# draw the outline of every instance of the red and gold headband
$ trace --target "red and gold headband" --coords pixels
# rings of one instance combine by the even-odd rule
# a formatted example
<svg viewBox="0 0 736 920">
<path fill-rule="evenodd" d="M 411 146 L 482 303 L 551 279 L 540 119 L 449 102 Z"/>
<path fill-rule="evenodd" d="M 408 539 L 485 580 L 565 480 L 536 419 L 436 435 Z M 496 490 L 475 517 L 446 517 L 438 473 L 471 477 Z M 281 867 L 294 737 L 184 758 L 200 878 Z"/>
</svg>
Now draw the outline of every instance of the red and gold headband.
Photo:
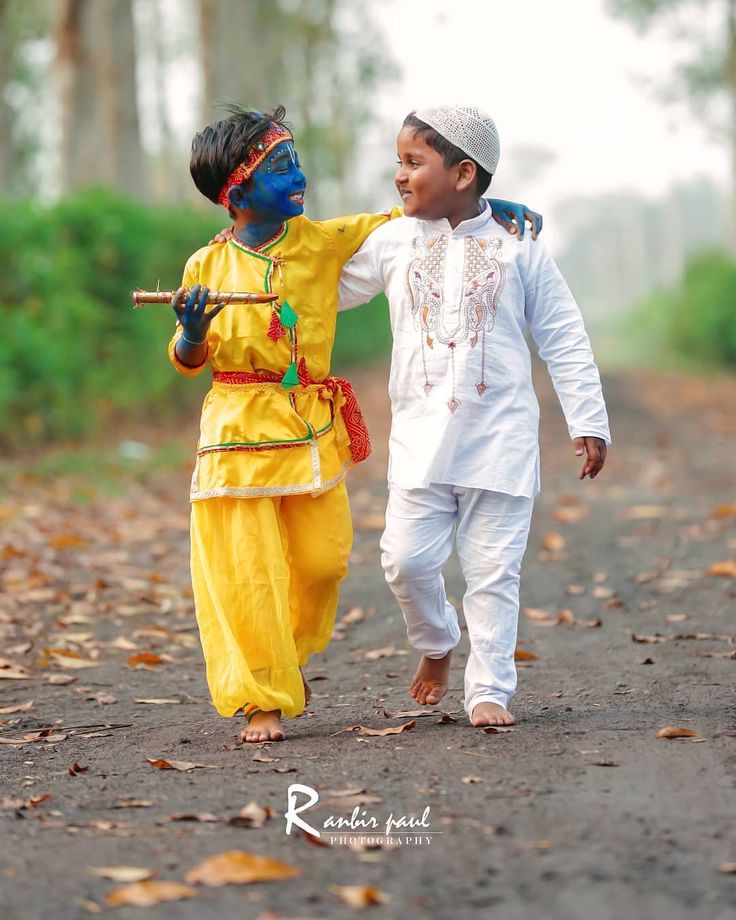
<svg viewBox="0 0 736 920">
<path fill-rule="evenodd" d="M 265 134 L 250 150 L 247 159 L 236 167 L 225 182 L 219 194 L 218 202 L 225 207 L 229 207 L 229 201 L 228 194 L 231 188 L 240 185 L 250 178 L 271 151 L 280 144 L 288 140 L 294 140 L 292 135 L 284 126 L 272 122 Z"/>
</svg>

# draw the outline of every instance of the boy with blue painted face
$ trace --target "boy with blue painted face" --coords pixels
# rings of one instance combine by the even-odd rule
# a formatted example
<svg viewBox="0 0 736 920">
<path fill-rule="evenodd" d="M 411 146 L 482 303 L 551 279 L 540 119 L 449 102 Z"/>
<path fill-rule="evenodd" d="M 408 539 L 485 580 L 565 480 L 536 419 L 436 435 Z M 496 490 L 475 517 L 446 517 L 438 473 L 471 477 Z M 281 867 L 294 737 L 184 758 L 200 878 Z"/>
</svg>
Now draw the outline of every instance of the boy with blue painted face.
<svg viewBox="0 0 736 920">
<path fill-rule="evenodd" d="M 248 722 L 240 737 L 249 742 L 283 739 L 282 718 L 301 714 L 309 691 L 301 671 L 310 656 L 326 647 L 332 632 L 340 582 L 346 574 L 353 533 L 344 477 L 349 467 L 367 457 L 371 447 L 357 402 L 348 382 L 330 375 L 330 358 L 335 332 L 339 271 L 372 231 L 400 212 L 313 221 L 303 215 L 306 181 L 282 107 L 271 113 L 233 107 L 229 117 L 206 128 L 193 139 L 190 169 L 197 188 L 210 200 L 227 208 L 235 224 L 227 244 L 204 246 L 187 261 L 181 287 L 172 301 L 178 324 L 168 351 L 176 369 L 187 376 L 211 369 L 213 383 L 203 405 L 199 443 L 191 487 L 191 569 L 197 617 L 213 701 L 219 714 L 230 717 L 242 709 Z M 207 308 L 208 290 L 277 292 L 277 304 Z"/>
</svg>

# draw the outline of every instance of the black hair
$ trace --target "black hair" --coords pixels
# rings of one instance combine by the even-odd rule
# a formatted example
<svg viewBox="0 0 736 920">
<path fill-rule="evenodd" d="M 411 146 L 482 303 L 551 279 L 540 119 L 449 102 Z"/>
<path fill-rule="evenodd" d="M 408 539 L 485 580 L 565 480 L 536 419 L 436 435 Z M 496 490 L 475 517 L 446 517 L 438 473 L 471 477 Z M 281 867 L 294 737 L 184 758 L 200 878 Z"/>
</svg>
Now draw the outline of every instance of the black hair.
<svg viewBox="0 0 736 920">
<path fill-rule="evenodd" d="M 479 196 L 483 194 L 491 183 L 492 175 L 485 170 L 477 161 L 441 135 L 433 128 L 417 117 L 413 110 L 404 119 L 403 126 L 413 128 L 416 134 L 420 135 L 428 145 L 442 156 L 445 167 L 449 168 L 464 160 L 469 159 L 475 164 L 477 172 L 476 179 L 476 192 Z"/>
<path fill-rule="evenodd" d="M 190 172 L 198 191 L 217 204 L 220 192 L 228 177 L 239 164 L 246 160 L 253 145 L 265 134 L 272 123 L 283 125 L 286 109 L 280 104 L 271 112 L 262 112 L 258 110 L 229 103 L 223 108 L 230 113 L 228 117 L 206 127 L 193 138 L 191 149 Z"/>
</svg>

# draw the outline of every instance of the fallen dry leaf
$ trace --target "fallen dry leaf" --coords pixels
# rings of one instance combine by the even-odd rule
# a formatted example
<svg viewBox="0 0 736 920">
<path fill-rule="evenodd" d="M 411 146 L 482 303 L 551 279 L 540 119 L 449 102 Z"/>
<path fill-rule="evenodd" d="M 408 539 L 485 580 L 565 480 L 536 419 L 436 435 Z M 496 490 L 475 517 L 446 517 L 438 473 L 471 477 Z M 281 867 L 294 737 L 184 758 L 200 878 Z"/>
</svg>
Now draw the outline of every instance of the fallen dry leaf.
<svg viewBox="0 0 736 920">
<path fill-rule="evenodd" d="M 344 627 L 356 624 L 364 619 L 365 613 L 362 607 L 357 606 L 350 609 L 339 621 L 339 625 Z"/>
<path fill-rule="evenodd" d="M 373 729 L 359 725 L 355 725 L 342 729 L 332 734 L 335 735 L 346 732 L 352 732 L 358 735 L 363 735 L 380 737 L 398 734 L 411 730 L 417 725 L 414 719 L 402 725 L 390 727 L 383 729 Z"/>
<path fill-rule="evenodd" d="M 389 646 L 372 650 L 364 652 L 362 657 L 368 660 L 377 660 L 383 658 L 391 657 L 400 653 L 395 646 Z"/>
<path fill-rule="evenodd" d="M 555 615 L 546 610 L 537 608 L 527 607 L 523 607 L 523 613 L 529 618 L 536 621 L 549 621 L 551 624 L 556 619 Z"/>
<path fill-rule="evenodd" d="M 565 592 L 568 596 L 582 596 L 586 594 L 587 590 L 586 586 L 580 585 L 571 584 L 566 587 Z"/>
<path fill-rule="evenodd" d="M 407 710 L 393 711 L 385 709 L 376 711 L 382 712 L 383 716 L 388 719 L 403 718 L 412 718 L 425 717 L 437 714 L 440 710 L 424 708 L 420 710 Z"/>
<path fill-rule="evenodd" d="M 6 706 L 0 708 L 0 714 L 12 714 L 22 712 L 26 712 L 30 710 L 33 704 L 33 700 L 30 700 L 24 703 Z"/>
<path fill-rule="evenodd" d="M 185 813 L 181 812 L 169 815 L 167 819 L 170 822 L 187 822 L 210 823 L 218 823 L 221 819 L 211 812 L 191 813 Z"/>
<path fill-rule="evenodd" d="M 126 885 L 120 888 L 114 889 L 107 894 L 106 901 L 109 906 L 121 906 L 125 905 L 143 907 L 154 906 L 163 902 L 174 901 L 196 897 L 196 890 L 189 886 L 173 881 L 167 881 L 147 880 Z"/>
<path fill-rule="evenodd" d="M 75 761 L 68 769 L 68 773 L 73 776 L 76 776 L 89 771 L 89 766 L 82 767 L 79 763 Z"/>
<path fill-rule="evenodd" d="M 553 517 L 560 523 L 569 524 L 573 524 L 578 523 L 583 520 L 588 516 L 589 510 L 586 506 L 580 505 L 563 505 L 556 508 L 553 513 Z"/>
<path fill-rule="evenodd" d="M 489 734 L 502 733 L 506 733 L 515 731 L 517 729 L 513 726 L 486 726 L 482 728 L 483 733 Z"/>
<path fill-rule="evenodd" d="M 531 661 L 538 660 L 538 656 L 532 652 L 522 649 L 516 648 L 514 655 L 514 659 L 517 661 Z"/>
<path fill-rule="evenodd" d="M 707 573 L 713 576 L 719 576 L 732 578 L 736 578 L 736 559 L 726 560 L 716 562 L 709 566 Z"/>
<path fill-rule="evenodd" d="M 482 778 L 476 775 L 463 776 L 461 780 L 463 784 L 475 784 L 483 782 Z"/>
<path fill-rule="evenodd" d="M 732 874 L 736 873 L 736 862 L 722 862 L 719 867 L 719 872 L 726 874 Z"/>
<path fill-rule="evenodd" d="M 602 622 L 601 618 L 587 619 L 576 618 L 570 609 L 563 609 L 558 615 L 556 621 L 556 625 L 567 625 L 572 627 L 587 628 L 596 628 L 602 626 Z"/>
<path fill-rule="evenodd" d="M 565 547 L 566 541 L 563 535 L 558 532 L 548 532 L 543 536 L 541 544 L 542 548 L 550 552 L 557 552 L 562 551 Z"/>
<path fill-rule="evenodd" d="M 667 516 L 669 512 L 667 506 L 655 505 L 637 505 L 627 508 L 616 516 L 620 519 L 629 520 L 636 520 L 659 519 Z"/>
<path fill-rule="evenodd" d="M 662 643 L 668 641 L 668 637 L 657 634 L 653 635 L 638 635 L 632 631 L 631 636 L 633 642 L 643 644 L 653 644 Z"/>
<path fill-rule="evenodd" d="M 383 904 L 388 903 L 390 899 L 389 895 L 374 886 L 368 885 L 359 885 L 349 886 L 331 885 L 330 890 L 340 902 L 350 907 L 359 909 L 368 906 Z"/>
<path fill-rule="evenodd" d="M 443 713 L 440 718 L 436 722 L 436 724 L 450 724 L 455 723 L 458 721 L 447 713 Z"/>
<path fill-rule="evenodd" d="M 601 585 L 597 585 L 593 588 L 592 595 L 596 599 L 607 599 L 613 597 L 616 592 L 612 588 Z"/>
<path fill-rule="evenodd" d="M 693 738 L 702 738 L 695 730 L 683 727 L 673 726 L 666 726 L 658 731 L 656 737 L 658 740 L 665 739 Z"/>
<path fill-rule="evenodd" d="M 158 665 L 164 663 L 165 659 L 160 655 L 153 653 L 139 653 L 128 658 L 126 664 L 132 668 Z"/>
<path fill-rule="evenodd" d="M 54 685 L 67 685 L 77 681 L 77 678 L 71 675 L 61 674 L 53 674 L 48 679 L 47 683 Z"/>
<path fill-rule="evenodd" d="M 157 705 L 174 704 L 181 704 L 182 700 L 171 698 L 134 698 L 134 703 L 139 704 L 153 704 Z"/>
<path fill-rule="evenodd" d="M 161 758 L 156 759 L 152 758 L 145 758 L 153 767 L 164 770 L 174 770 L 182 772 L 187 772 L 196 768 L 220 768 L 214 765 L 208 765 L 191 762 L 173 760 L 169 760 Z"/>
<path fill-rule="evenodd" d="M 133 799 L 129 800 L 118 800 L 112 807 L 113 809 L 140 808 L 150 807 L 155 804 L 153 800 Z"/>
<path fill-rule="evenodd" d="M 110 694 L 103 691 L 100 691 L 93 695 L 84 698 L 87 701 L 95 701 L 102 705 L 109 705 L 117 703 L 117 698 Z"/>
<path fill-rule="evenodd" d="M 736 502 L 731 503 L 718 506 L 712 510 L 711 515 L 714 518 L 721 518 L 736 517 Z"/>
<path fill-rule="evenodd" d="M 235 826 L 244 826 L 258 829 L 262 828 L 265 824 L 273 815 L 272 810 L 268 807 L 259 806 L 254 800 L 245 805 L 237 815 L 232 817 L 228 820 L 228 824 Z"/>
<path fill-rule="evenodd" d="M 16 667 L 4 664 L 0 666 L 0 679 L 11 679 L 20 680 L 33 679 L 33 675 L 32 675 L 22 667 Z"/>
<path fill-rule="evenodd" d="M 117 882 L 126 882 L 128 883 L 141 881 L 152 878 L 156 873 L 152 870 L 147 868 L 130 866 L 125 865 L 114 866 L 88 867 L 87 871 L 94 876 L 105 878 Z"/>
<path fill-rule="evenodd" d="M 185 873 L 185 880 L 191 884 L 200 884 L 216 887 L 229 884 L 249 884 L 254 882 L 278 880 L 294 877 L 302 874 L 298 868 L 272 858 L 235 850 L 229 850 L 211 857 Z"/>
</svg>

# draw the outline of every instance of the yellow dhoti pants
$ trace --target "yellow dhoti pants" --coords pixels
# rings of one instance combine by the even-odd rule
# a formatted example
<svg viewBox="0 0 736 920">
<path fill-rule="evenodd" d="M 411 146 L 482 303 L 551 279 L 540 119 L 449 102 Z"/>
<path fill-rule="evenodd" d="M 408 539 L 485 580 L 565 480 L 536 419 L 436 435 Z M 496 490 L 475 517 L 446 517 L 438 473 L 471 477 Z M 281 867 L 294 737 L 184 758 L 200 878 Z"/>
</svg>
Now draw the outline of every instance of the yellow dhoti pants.
<svg viewBox="0 0 736 920">
<path fill-rule="evenodd" d="M 220 716 L 232 716 L 242 707 L 255 706 L 263 710 L 279 709 L 286 718 L 303 713 L 305 702 L 300 667 L 306 664 L 309 656 L 326 648 L 333 630 L 340 582 L 346 576 L 352 541 L 352 527 L 346 487 L 343 483 L 323 494 L 254 498 L 214 498 L 192 503 L 191 526 L 191 571 L 197 619 L 206 665 L 207 680 L 214 704 Z"/>
</svg>

